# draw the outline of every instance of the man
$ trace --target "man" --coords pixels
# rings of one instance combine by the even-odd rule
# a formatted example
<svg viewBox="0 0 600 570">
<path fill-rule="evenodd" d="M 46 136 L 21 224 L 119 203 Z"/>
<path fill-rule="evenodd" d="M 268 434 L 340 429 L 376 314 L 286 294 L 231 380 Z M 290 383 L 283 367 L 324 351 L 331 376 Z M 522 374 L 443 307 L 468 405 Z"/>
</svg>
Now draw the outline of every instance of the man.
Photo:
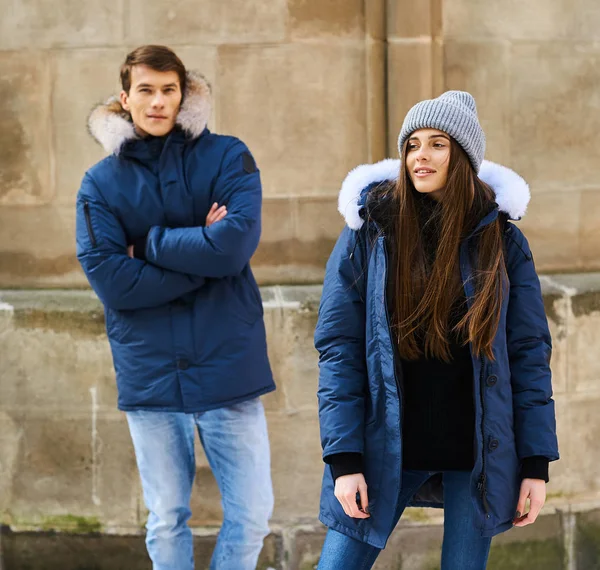
<svg viewBox="0 0 600 570">
<path fill-rule="evenodd" d="M 195 425 L 222 495 L 224 520 L 210 566 L 211 570 L 254 570 L 273 508 L 267 428 L 260 396 L 275 389 L 267 355 L 261 296 L 248 263 L 260 237 L 261 187 L 259 172 L 247 147 L 236 138 L 212 134 L 206 127 L 210 111 L 210 89 L 203 77 L 187 72 L 181 60 L 170 49 L 160 46 L 142 46 L 129 54 L 121 69 L 122 92 L 93 111 L 89 120 L 90 133 L 112 154 L 86 172 L 77 199 L 77 256 L 90 283 L 105 307 L 106 325 L 117 377 L 119 409 L 126 412 L 149 515 L 146 542 L 154 570 L 190 570 L 194 567 L 192 535 L 187 523 L 190 516 L 190 496 L 195 472 L 194 431 Z"/>
</svg>

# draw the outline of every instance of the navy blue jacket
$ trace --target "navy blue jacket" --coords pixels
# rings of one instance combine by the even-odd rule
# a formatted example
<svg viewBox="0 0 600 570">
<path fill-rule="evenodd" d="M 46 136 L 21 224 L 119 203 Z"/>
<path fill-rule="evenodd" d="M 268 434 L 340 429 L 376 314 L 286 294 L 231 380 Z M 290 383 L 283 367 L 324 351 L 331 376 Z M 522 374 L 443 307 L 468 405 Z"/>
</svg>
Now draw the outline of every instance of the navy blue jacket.
<svg viewBox="0 0 600 570">
<path fill-rule="evenodd" d="M 246 146 L 236 138 L 211 134 L 206 128 L 209 88 L 202 78 L 190 76 L 186 96 L 175 128 L 165 139 L 136 137 L 131 123 L 109 105 L 99 106 L 90 117 L 90 131 L 112 154 L 86 172 L 77 197 L 77 256 L 90 283 L 105 307 L 106 327 L 116 371 L 119 409 L 197 412 L 225 406 L 261 395 L 275 389 L 267 355 L 262 299 L 248 263 L 259 242 L 261 222 L 261 186 L 259 172 Z M 227 206 L 227 217 L 209 227 L 204 227 L 206 216 L 213 202 Z M 127 253 L 128 244 L 144 243 L 143 259 L 130 258 Z"/>
<path fill-rule="evenodd" d="M 385 236 L 361 217 L 366 194 L 374 184 L 398 177 L 399 161 L 390 159 L 374 165 L 362 165 L 349 174 L 340 192 L 339 207 L 347 222 L 328 261 L 315 338 L 320 370 L 318 396 L 323 458 L 340 453 L 361 453 L 364 459 L 364 473 L 368 487 L 370 519 L 355 519 L 347 516 L 334 495 L 334 483 L 330 466 L 325 467 L 321 497 L 320 518 L 324 524 L 342 533 L 380 548 L 384 547 L 391 532 L 401 483 L 402 464 L 401 397 L 394 358 L 394 349 L 386 308 L 387 258 Z M 476 459 L 471 478 L 473 504 L 482 536 L 492 536 L 512 527 L 520 488 L 520 461 L 527 457 L 542 456 L 555 461 L 558 455 L 550 370 L 551 342 L 539 282 L 527 240 L 515 225 L 507 223 L 505 235 L 507 268 L 510 290 L 503 303 L 499 328 L 493 344 L 495 362 L 483 357 L 473 357 L 474 389 L 476 404 Z M 513 171 L 485 161 L 479 176 L 494 188 L 498 208 L 484 218 L 460 247 L 460 268 L 468 301 L 474 294 L 469 248 L 474 246 L 477 230 L 496 219 L 501 210 L 514 219 L 524 214 L 529 198 L 528 186 Z M 434 479 L 415 498 L 413 505 L 443 507 L 442 490 L 434 488 L 438 481 Z"/>
</svg>

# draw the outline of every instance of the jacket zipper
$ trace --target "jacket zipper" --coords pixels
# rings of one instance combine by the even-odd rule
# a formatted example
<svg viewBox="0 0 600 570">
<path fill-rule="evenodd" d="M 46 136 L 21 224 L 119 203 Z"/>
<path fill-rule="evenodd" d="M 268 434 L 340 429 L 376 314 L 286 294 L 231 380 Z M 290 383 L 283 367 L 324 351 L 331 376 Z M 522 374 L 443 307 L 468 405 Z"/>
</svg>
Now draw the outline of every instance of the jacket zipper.
<svg viewBox="0 0 600 570">
<path fill-rule="evenodd" d="M 83 205 L 85 219 L 89 238 L 93 247 L 96 247 L 97 244 L 94 232 L 92 226 L 90 212 L 89 204 L 86 200 Z"/>
<path fill-rule="evenodd" d="M 486 515 L 489 513 L 490 509 L 487 497 L 487 485 L 486 487 L 487 478 L 485 466 L 486 466 L 485 443 L 485 404 L 483 380 L 484 372 L 484 360 L 483 355 L 480 358 L 480 374 L 479 378 L 481 410 L 482 410 L 481 423 L 480 427 L 481 431 L 482 451 L 481 450 L 482 458 L 482 469 L 479 478 L 477 487 L 481 495 L 483 505 Z"/>
<path fill-rule="evenodd" d="M 400 435 L 402 440 L 402 421 L 404 414 L 404 408 L 403 391 L 397 375 L 396 350 L 394 345 L 389 314 L 387 296 L 387 286 L 389 267 L 389 259 L 384 238 L 382 242 L 386 266 L 384 297 L 385 312 L 387 325 L 390 338 L 392 345 L 392 361 L 395 381 L 400 404 Z"/>
</svg>

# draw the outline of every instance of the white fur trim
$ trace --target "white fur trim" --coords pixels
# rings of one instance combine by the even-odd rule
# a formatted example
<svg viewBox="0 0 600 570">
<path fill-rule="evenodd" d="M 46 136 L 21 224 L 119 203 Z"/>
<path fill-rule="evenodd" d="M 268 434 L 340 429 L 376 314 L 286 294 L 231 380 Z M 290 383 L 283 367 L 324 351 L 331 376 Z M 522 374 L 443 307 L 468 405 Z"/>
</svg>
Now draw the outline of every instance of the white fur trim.
<svg viewBox="0 0 600 570">
<path fill-rule="evenodd" d="M 504 166 L 488 161 L 484 160 L 481 166 L 479 174 L 479 178 L 491 186 L 495 193 L 496 197 L 496 201 L 500 210 L 508 214 L 511 219 L 517 220 L 521 218 L 525 215 L 531 196 L 529 186 L 522 177 L 512 170 Z"/>
<path fill-rule="evenodd" d="M 188 71 L 185 97 L 177 118 L 176 123 L 192 138 L 197 138 L 202 133 L 206 126 L 212 109 L 211 88 L 209 83 L 200 73 Z M 91 134 L 103 147 L 109 153 L 118 154 L 123 145 L 129 140 L 136 138 L 134 126 L 128 119 L 108 109 L 110 105 L 119 99 L 112 97 L 104 103 L 94 108 L 88 119 L 88 127 Z"/>
<path fill-rule="evenodd" d="M 362 226 L 363 221 L 359 214 L 359 209 L 358 202 L 362 190 L 371 184 L 391 180 L 396 180 L 398 176 L 400 165 L 400 159 L 385 159 L 377 163 L 360 165 L 349 172 L 344 181 L 341 188 L 338 199 L 338 210 L 344 218 L 348 227 L 354 230 L 358 230 Z"/>
<path fill-rule="evenodd" d="M 377 163 L 361 165 L 350 171 L 342 184 L 338 199 L 338 209 L 350 229 L 357 230 L 361 228 L 364 222 L 359 213 L 360 208 L 358 202 L 362 192 L 367 186 L 376 182 L 392 181 L 397 180 L 400 168 L 400 159 L 385 159 Z M 496 196 L 496 201 L 501 211 L 507 213 L 511 219 L 519 219 L 525 214 L 530 198 L 530 191 L 526 181 L 515 172 L 508 168 L 484 159 L 478 177 L 493 188 Z"/>
</svg>

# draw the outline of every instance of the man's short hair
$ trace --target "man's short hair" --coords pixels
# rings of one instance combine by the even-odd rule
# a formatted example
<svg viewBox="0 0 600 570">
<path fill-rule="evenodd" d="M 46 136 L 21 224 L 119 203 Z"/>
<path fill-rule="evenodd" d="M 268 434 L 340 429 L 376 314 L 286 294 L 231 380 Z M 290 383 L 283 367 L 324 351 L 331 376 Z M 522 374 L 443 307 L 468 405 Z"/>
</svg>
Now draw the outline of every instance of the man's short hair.
<svg viewBox="0 0 600 570">
<path fill-rule="evenodd" d="M 127 55 L 125 61 L 121 67 L 120 76 L 122 88 L 125 92 L 129 93 L 131 86 L 131 71 L 134 65 L 144 65 L 156 71 L 162 72 L 175 71 L 178 75 L 182 94 L 185 93 L 186 81 L 186 69 L 183 63 L 177 55 L 169 47 L 158 45 L 145 45 L 137 48 Z"/>
</svg>

